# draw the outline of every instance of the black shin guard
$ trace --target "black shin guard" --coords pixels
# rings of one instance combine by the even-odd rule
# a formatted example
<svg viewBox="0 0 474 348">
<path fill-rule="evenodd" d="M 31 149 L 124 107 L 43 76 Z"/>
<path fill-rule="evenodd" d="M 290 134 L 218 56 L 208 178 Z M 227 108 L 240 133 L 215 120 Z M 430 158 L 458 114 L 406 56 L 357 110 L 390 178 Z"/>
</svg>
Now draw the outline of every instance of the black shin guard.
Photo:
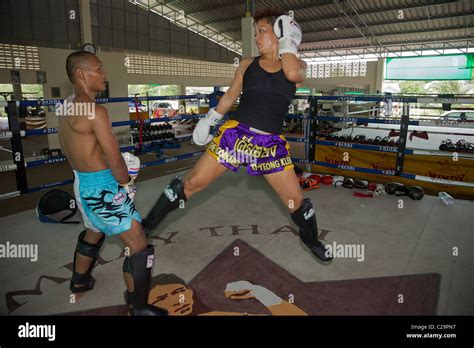
<svg viewBox="0 0 474 348">
<path fill-rule="evenodd" d="M 332 256 L 326 253 L 326 249 L 323 243 L 320 242 L 318 238 L 318 231 L 315 213 L 311 200 L 309 198 L 305 198 L 300 207 L 296 211 L 291 214 L 291 218 L 299 228 L 300 237 L 305 244 L 311 251 L 313 254 L 323 261 L 328 261 L 332 260 Z"/>
<path fill-rule="evenodd" d="M 87 291 L 92 289 L 94 285 L 95 281 L 91 274 L 94 266 L 101 247 L 105 238 L 104 234 L 97 244 L 91 244 L 85 241 L 84 238 L 86 233 L 86 229 L 80 233 L 74 255 L 73 270 L 73 275 L 71 279 L 70 289 L 73 293 L 77 293 Z M 86 273 L 78 273 L 76 270 L 76 253 L 80 254 L 87 257 L 92 258 L 91 263 Z"/>
<path fill-rule="evenodd" d="M 129 306 L 131 315 L 142 316 L 153 316 L 166 315 L 168 314 L 167 310 L 154 306 L 148 304 L 149 289 L 153 264 L 154 253 L 154 249 L 153 245 L 148 245 L 147 248 L 135 254 L 130 257 L 126 257 L 123 264 L 123 272 L 132 275 L 134 291 L 132 292 L 126 292 L 126 301 Z"/>
<path fill-rule="evenodd" d="M 165 218 L 168 213 L 174 210 L 180 206 L 181 202 L 185 202 L 187 199 L 184 192 L 184 186 L 183 182 L 179 178 L 175 178 L 165 189 L 145 219 L 142 221 L 142 225 L 147 235 L 158 226 L 161 221 Z"/>
</svg>

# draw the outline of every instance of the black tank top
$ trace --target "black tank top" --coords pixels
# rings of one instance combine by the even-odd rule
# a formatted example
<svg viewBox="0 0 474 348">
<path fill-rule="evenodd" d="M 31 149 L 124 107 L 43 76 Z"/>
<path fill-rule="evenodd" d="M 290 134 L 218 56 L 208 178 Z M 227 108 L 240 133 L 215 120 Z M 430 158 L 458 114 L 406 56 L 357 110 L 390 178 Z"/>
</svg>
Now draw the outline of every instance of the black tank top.
<svg viewBox="0 0 474 348">
<path fill-rule="evenodd" d="M 242 94 L 240 97 L 240 102 L 235 115 L 231 118 L 249 126 L 268 133 L 279 134 L 282 132 L 283 122 L 291 101 L 296 91 L 296 84 L 287 80 L 282 69 L 275 73 L 270 73 L 261 68 L 259 62 L 260 57 L 256 57 L 248 67 L 244 73 Z"/>
</svg>

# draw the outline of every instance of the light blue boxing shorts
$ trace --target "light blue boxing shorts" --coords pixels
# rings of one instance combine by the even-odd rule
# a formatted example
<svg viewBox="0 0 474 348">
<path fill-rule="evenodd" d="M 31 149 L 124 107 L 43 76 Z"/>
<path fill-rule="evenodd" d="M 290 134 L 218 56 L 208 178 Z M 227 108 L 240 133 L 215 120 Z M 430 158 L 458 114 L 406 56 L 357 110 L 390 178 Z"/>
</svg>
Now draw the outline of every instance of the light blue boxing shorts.
<svg viewBox="0 0 474 348">
<path fill-rule="evenodd" d="M 141 216 L 134 204 L 123 187 L 121 187 L 112 174 L 111 169 L 108 169 L 96 172 L 81 172 L 74 170 L 75 179 L 74 184 L 74 191 L 78 207 L 82 214 L 85 227 L 95 232 L 102 232 L 107 235 L 115 235 L 130 230 L 133 218 L 141 223 Z"/>
</svg>

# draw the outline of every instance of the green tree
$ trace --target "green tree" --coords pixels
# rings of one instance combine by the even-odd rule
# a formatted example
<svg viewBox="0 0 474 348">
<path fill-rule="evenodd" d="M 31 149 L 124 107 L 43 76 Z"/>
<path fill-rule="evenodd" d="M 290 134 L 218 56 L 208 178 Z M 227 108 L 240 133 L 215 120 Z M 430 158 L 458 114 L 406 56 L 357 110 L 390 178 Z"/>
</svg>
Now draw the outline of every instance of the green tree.
<svg viewBox="0 0 474 348">
<path fill-rule="evenodd" d="M 42 97 L 44 97 L 43 90 L 43 86 L 38 84 L 22 84 L 21 87 L 23 96 L 29 99 L 38 99 Z"/>
<path fill-rule="evenodd" d="M 434 82 L 431 86 L 431 90 L 436 93 L 439 94 L 465 94 L 473 87 L 468 84 L 464 82 L 454 80 L 452 81 L 440 81 Z"/>
<path fill-rule="evenodd" d="M 172 96 L 179 95 L 180 89 L 178 85 L 166 85 L 161 87 L 159 91 L 160 94 L 158 95 L 165 96 Z"/>
<path fill-rule="evenodd" d="M 156 85 L 128 85 L 128 91 L 129 95 L 140 94 L 138 95 L 144 96 L 148 93 L 151 96 L 166 96 L 179 95 L 180 90 L 178 85 L 162 85 L 164 86 Z"/>
<path fill-rule="evenodd" d="M 0 92 L 13 92 L 13 85 L 11 84 L 0 84 Z"/>
<path fill-rule="evenodd" d="M 398 83 L 401 91 L 401 93 L 420 94 L 426 94 L 427 90 L 425 87 L 426 84 L 425 81 L 403 81 Z"/>
</svg>

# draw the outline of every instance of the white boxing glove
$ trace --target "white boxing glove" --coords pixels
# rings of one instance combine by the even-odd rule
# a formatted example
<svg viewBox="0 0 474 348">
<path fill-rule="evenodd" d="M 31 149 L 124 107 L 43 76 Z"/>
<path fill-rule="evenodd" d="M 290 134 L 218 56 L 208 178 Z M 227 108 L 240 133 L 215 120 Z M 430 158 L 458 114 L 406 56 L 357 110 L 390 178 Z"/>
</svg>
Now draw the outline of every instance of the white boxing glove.
<svg viewBox="0 0 474 348">
<path fill-rule="evenodd" d="M 133 203 L 134 201 L 135 195 L 137 190 L 134 184 L 134 179 L 130 177 L 130 179 L 128 183 L 124 184 L 120 184 L 121 188 L 122 186 Z"/>
<path fill-rule="evenodd" d="M 193 132 L 193 140 L 195 144 L 200 145 L 206 145 L 212 140 L 213 136 L 210 134 L 211 128 L 218 124 L 223 117 L 223 116 L 214 109 L 216 108 L 211 108 L 208 112 L 204 118 L 200 119 L 195 128 Z"/>
<path fill-rule="evenodd" d="M 124 152 L 126 153 L 122 153 L 122 155 L 124 159 L 127 166 L 129 177 L 130 175 L 131 179 L 135 180 L 139 173 L 140 167 L 140 158 L 128 152 Z"/>
<path fill-rule="evenodd" d="M 296 55 L 298 47 L 302 40 L 302 31 L 300 27 L 296 21 L 287 15 L 282 15 L 275 20 L 274 28 L 274 32 L 279 41 L 279 55 L 280 59 L 284 53 L 290 53 Z"/>
</svg>

